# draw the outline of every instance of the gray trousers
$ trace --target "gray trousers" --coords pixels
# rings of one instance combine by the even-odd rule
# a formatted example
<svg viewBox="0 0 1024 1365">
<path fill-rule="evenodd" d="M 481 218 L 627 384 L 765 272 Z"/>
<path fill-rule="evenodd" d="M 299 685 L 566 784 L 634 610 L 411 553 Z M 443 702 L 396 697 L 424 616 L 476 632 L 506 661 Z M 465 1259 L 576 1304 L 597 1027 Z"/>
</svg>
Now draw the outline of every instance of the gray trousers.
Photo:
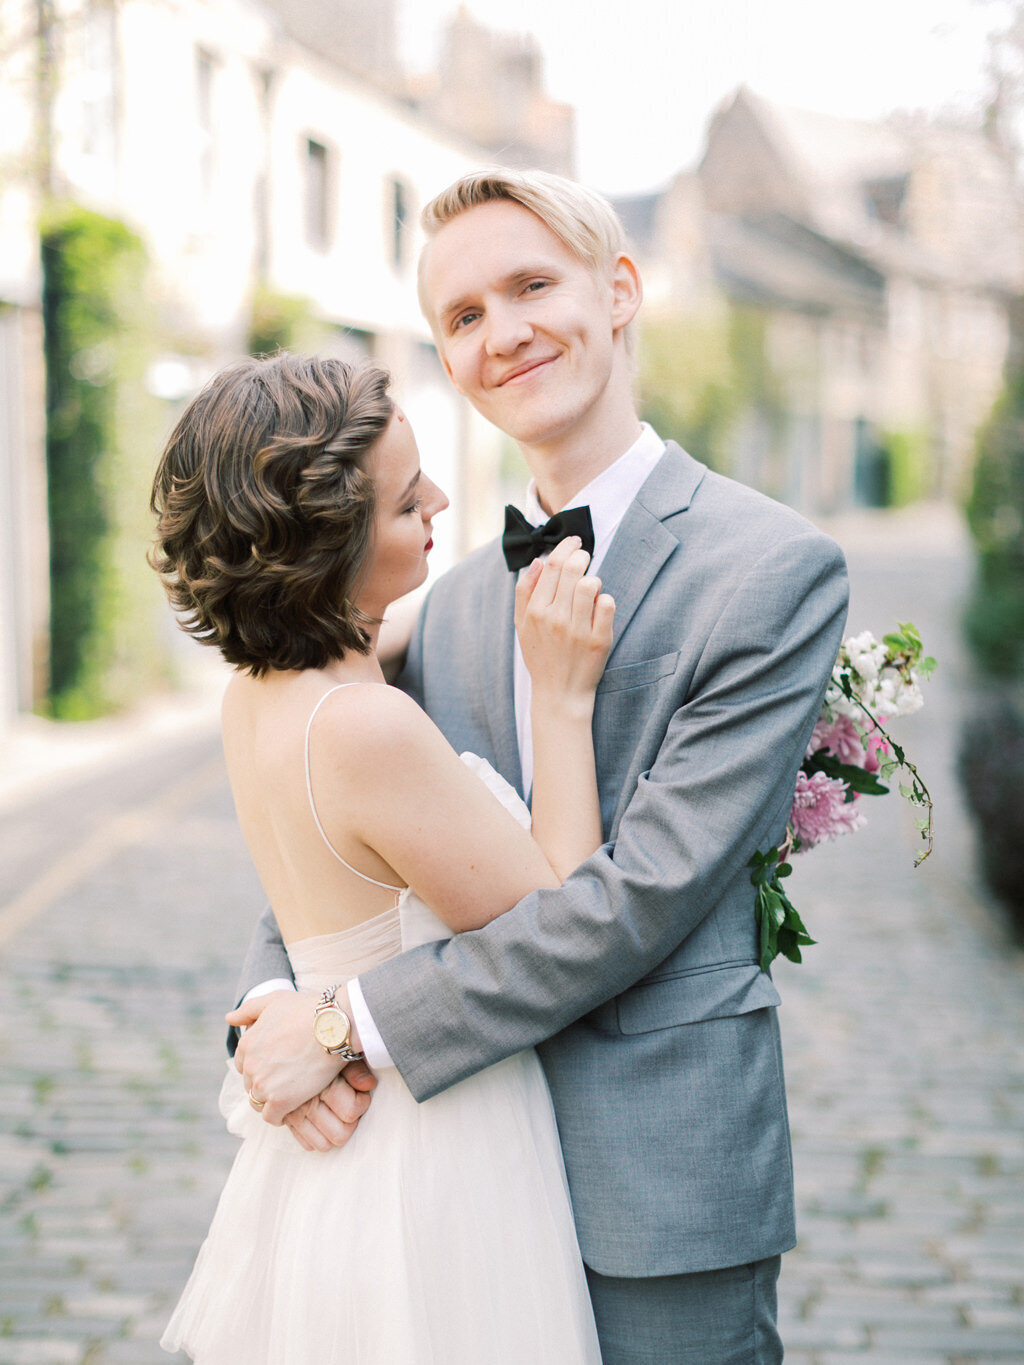
<svg viewBox="0 0 1024 1365">
<path fill-rule="evenodd" d="M 777 1284 L 781 1257 L 773 1257 L 750 1264 L 693 1274 L 635 1279 L 608 1278 L 586 1268 L 601 1347 L 603 1365 L 779 1365 L 784 1354 L 777 1328 Z"/>
</svg>

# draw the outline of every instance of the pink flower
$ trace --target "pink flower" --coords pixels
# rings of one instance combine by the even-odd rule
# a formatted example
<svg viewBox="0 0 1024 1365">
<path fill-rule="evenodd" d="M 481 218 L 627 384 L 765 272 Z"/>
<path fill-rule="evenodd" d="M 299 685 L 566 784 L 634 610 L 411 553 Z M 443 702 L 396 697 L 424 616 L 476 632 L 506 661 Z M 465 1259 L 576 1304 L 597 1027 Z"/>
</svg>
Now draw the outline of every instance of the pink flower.
<svg viewBox="0 0 1024 1365">
<path fill-rule="evenodd" d="M 790 824 L 804 851 L 827 839 L 834 839 L 860 828 L 867 822 L 857 808 L 857 800 L 846 801 L 847 784 L 819 772 L 809 777 L 800 770 L 790 814 Z"/>
<path fill-rule="evenodd" d="M 864 742 L 856 725 L 850 717 L 841 715 L 832 720 L 821 718 L 816 722 L 805 758 L 809 758 L 821 749 L 825 749 L 841 762 L 860 767 L 865 766 L 865 751 Z"/>
<path fill-rule="evenodd" d="M 887 757 L 889 753 L 889 748 L 879 731 L 875 730 L 870 733 L 865 740 L 866 748 L 865 760 L 863 766 L 868 773 L 879 773 L 883 756 Z M 878 717 L 879 724 L 884 726 L 886 722 L 886 717 Z"/>
</svg>

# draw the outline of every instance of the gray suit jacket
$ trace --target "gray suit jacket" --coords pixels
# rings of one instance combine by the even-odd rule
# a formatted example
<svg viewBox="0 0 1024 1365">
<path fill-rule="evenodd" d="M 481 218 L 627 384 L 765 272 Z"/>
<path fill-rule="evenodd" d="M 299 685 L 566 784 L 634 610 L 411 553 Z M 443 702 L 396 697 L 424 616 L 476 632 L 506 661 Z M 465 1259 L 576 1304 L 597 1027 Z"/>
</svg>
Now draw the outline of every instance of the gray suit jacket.
<svg viewBox="0 0 1024 1365">
<path fill-rule="evenodd" d="M 799 765 L 840 643 L 847 602 L 846 568 L 837 545 L 790 510 L 711 472 L 672 443 L 624 516 L 600 572 L 616 601 L 615 642 L 594 708 L 595 749 L 606 844 L 558 889 L 535 892 L 486 928 L 413 950 L 360 976 L 365 998 L 396 1065 L 417 1098 L 424 1099 L 525 1046 L 538 1045 L 555 1104 L 584 1260 L 607 1276 L 655 1276 L 724 1267 L 780 1253 L 795 1243 L 791 1160 L 774 985 L 759 969 L 748 859 L 782 837 Z M 421 614 L 404 680 L 457 750 L 479 753 L 519 788 L 512 687 L 513 581 L 494 543 L 468 558 L 435 585 Z M 242 986 L 287 972 L 269 925 L 257 931 Z"/>
</svg>

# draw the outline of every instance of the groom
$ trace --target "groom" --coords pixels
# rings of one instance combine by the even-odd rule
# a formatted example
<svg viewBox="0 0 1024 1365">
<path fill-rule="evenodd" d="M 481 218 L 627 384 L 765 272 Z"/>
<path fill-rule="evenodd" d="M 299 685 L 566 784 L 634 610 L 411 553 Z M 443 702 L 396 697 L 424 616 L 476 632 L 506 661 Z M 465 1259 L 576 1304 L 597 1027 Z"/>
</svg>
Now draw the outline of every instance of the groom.
<svg viewBox="0 0 1024 1365">
<path fill-rule="evenodd" d="M 605 1365 L 753 1365 L 782 1360 L 775 1314 L 779 1257 L 795 1242 L 791 1160 L 774 985 L 759 968 L 749 859 L 782 835 L 800 762 L 839 646 L 847 599 L 844 563 L 836 546 L 795 513 L 712 472 L 639 422 L 632 394 L 629 328 L 641 300 L 640 280 L 611 207 L 576 184 L 543 173 L 498 172 L 469 175 L 436 198 L 423 213 L 428 241 L 421 263 L 419 297 L 455 389 L 520 446 L 533 476 L 525 514 L 535 525 L 568 506 L 589 505 L 595 541 L 592 567 L 616 601 L 616 642 L 595 701 L 594 736 L 606 844 L 557 890 L 539 890 L 484 929 L 416 949 L 365 973 L 351 988 L 348 1007 L 371 1066 L 395 1065 L 420 1101 L 527 1045 L 537 1045 L 551 1086 Z M 494 542 L 439 580 L 420 615 L 403 679 L 456 748 L 482 754 L 522 793 L 530 790 L 529 678 L 515 645 L 512 621 L 514 578 Z M 252 1008 L 263 1013 L 240 1045 L 241 1062 L 286 1054 L 292 1084 L 271 1118 L 323 1089 L 324 1055 L 312 1040 L 312 1006 L 280 991 Z M 249 952 L 244 985 L 289 974 L 272 920 L 264 921 Z"/>
</svg>

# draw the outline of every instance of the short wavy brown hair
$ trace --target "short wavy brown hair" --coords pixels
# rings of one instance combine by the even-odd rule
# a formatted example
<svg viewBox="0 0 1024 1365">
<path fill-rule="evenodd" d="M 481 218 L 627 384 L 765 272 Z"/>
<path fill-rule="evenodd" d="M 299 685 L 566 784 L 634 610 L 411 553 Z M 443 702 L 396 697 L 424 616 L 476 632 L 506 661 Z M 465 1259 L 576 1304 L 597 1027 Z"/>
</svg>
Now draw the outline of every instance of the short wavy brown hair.
<svg viewBox="0 0 1024 1365">
<path fill-rule="evenodd" d="M 185 629 L 202 643 L 218 647 L 226 660 L 258 677 L 269 669 L 292 670 L 321 667 L 351 651 L 369 653 L 368 618 L 353 604 L 353 594 L 371 546 L 376 500 L 374 483 L 365 468 L 365 455 L 389 424 L 394 408 L 387 391 L 390 378 L 381 368 L 288 354 L 238 363 L 218 373 L 187 408 L 174 429 L 155 474 L 151 505 L 158 518 L 157 539 L 150 558 Z"/>
</svg>

